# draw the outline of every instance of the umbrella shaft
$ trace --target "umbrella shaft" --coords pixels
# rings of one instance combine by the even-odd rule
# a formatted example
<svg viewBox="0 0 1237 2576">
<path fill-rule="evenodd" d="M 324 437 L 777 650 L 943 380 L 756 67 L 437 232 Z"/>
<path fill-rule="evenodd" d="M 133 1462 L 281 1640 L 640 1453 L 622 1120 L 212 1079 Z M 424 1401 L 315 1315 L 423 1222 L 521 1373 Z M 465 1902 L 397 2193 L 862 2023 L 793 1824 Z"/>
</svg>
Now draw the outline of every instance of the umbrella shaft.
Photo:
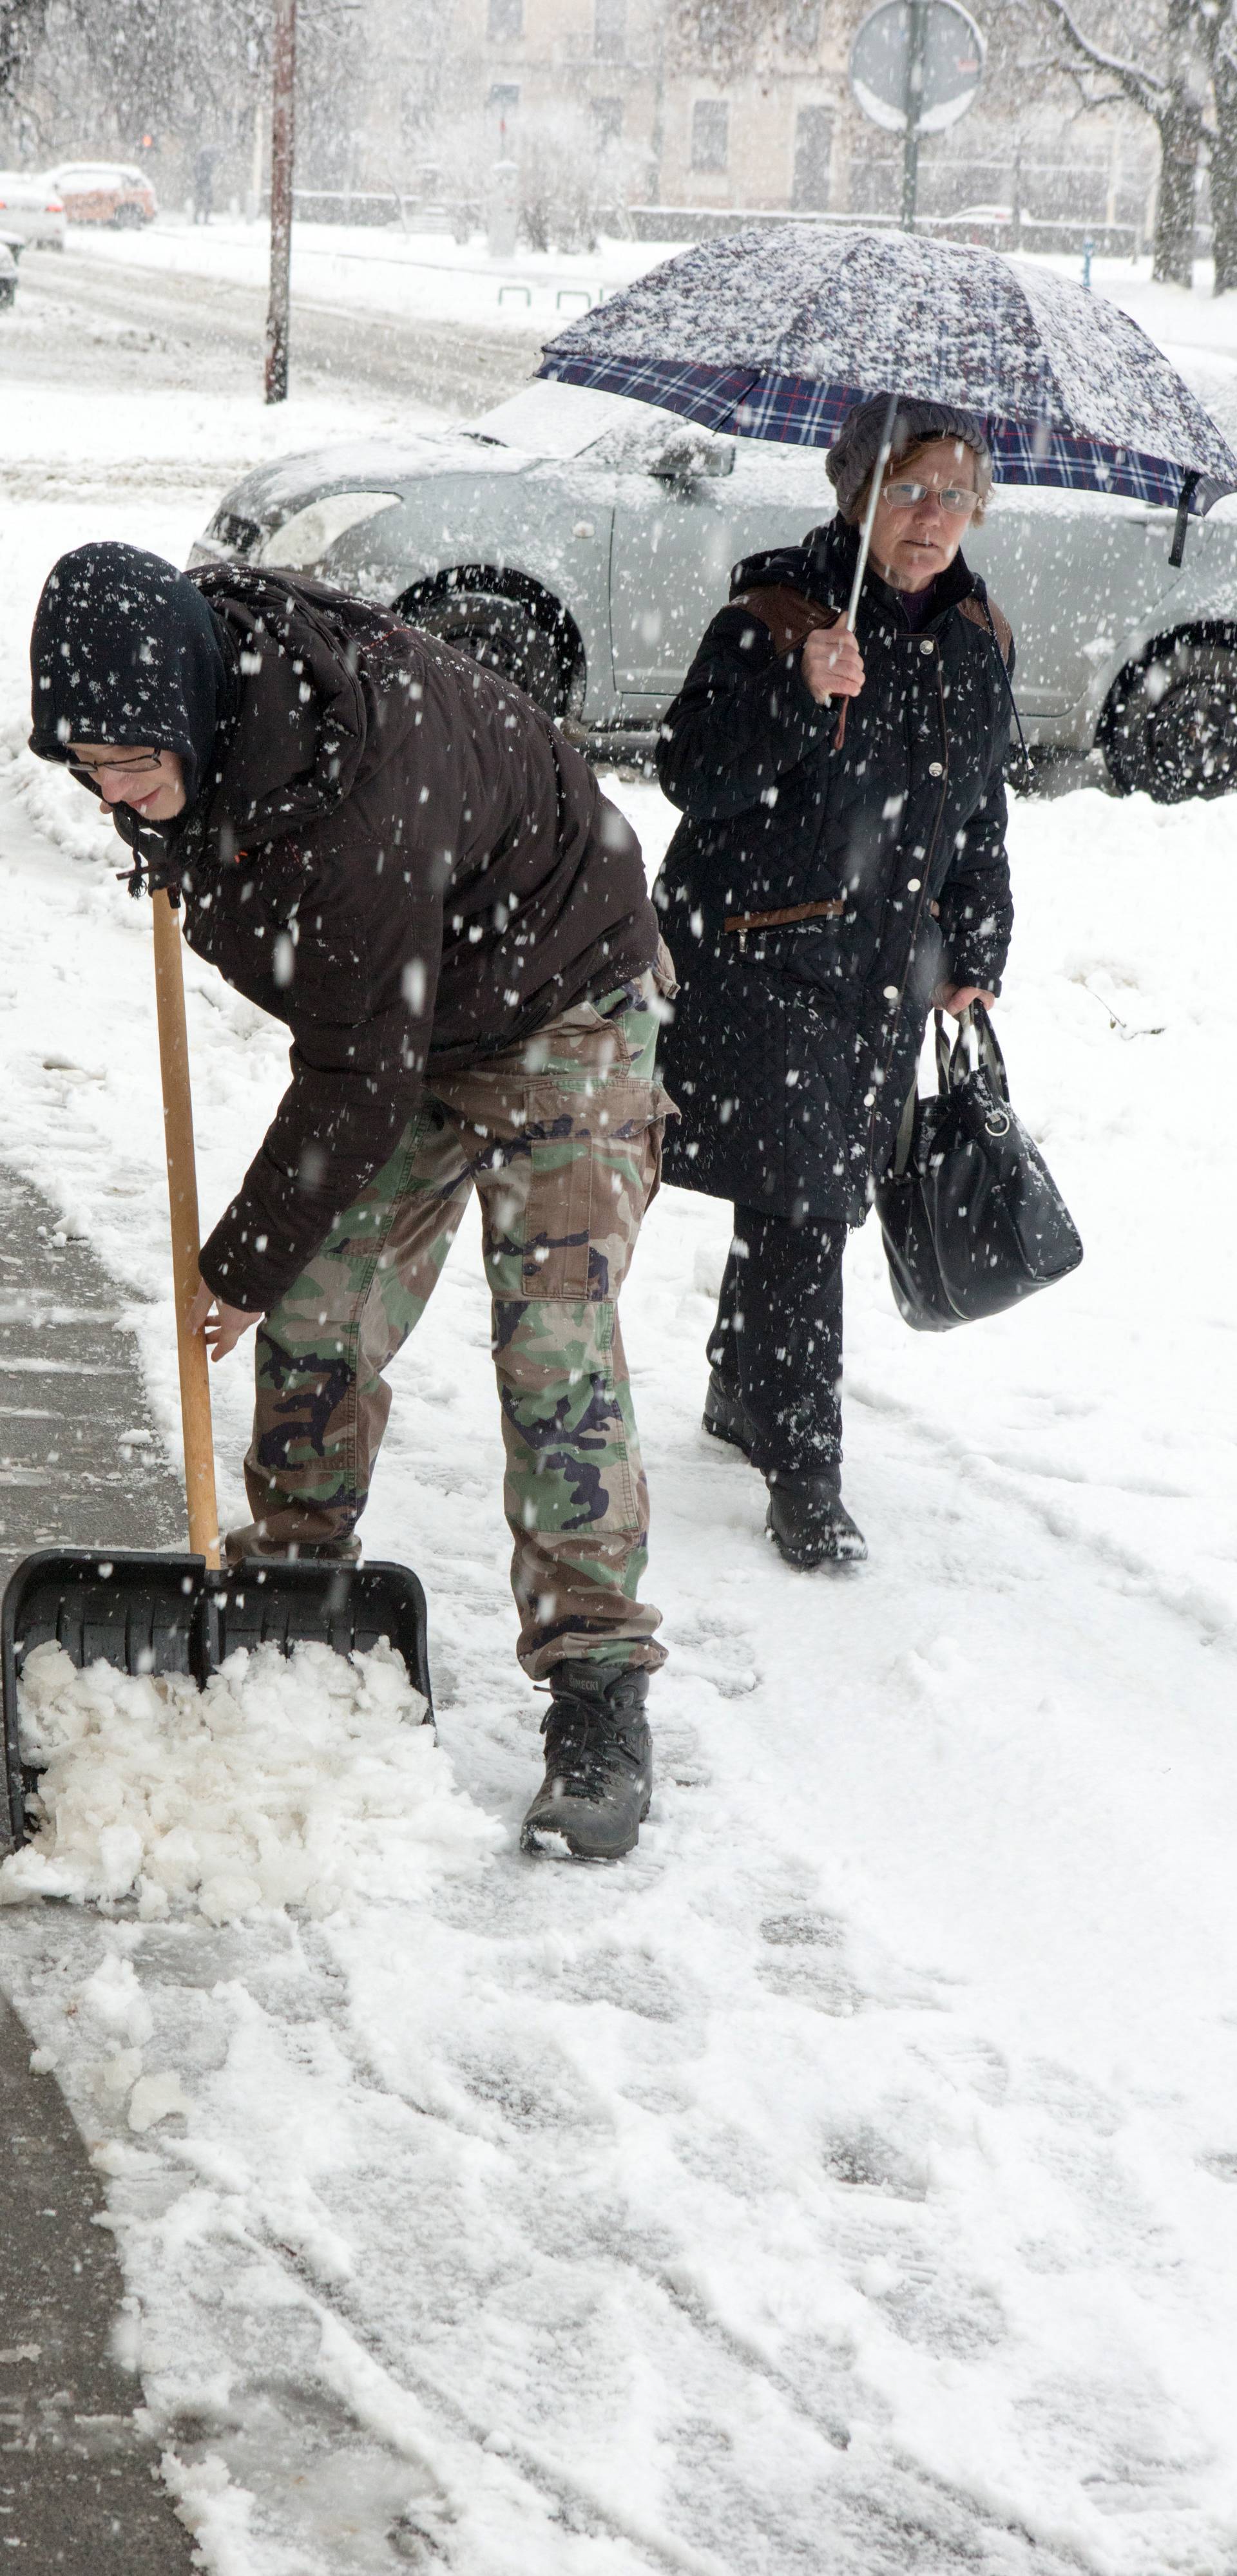
<svg viewBox="0 0 1237 2576">
<path fill-rule="evenodd" d="M 871 487 L 861 535 L 858 557 L 845 623 L 854 632 L 858 605 L 870 551 L 875 516 L 885 473 L 892 451 L 897 409 L 897 394 L 891 394 L 888 401 L 880 448 L 872 476 Z"/>
</svg>

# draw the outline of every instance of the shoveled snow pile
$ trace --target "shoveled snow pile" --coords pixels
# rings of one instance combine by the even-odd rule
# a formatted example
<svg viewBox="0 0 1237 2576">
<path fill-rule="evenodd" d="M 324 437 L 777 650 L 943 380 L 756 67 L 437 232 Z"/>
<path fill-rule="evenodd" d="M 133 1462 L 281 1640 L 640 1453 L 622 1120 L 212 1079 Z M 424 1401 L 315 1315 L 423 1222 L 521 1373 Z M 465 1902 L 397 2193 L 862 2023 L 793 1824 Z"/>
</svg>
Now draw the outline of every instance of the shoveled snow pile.
<svg viewBox="0 0 1237 2576">
<path fill-rule="evenodd" d="M 346 1658 L 317 1643 L 302 1643 L 289 1658 L 272 1645 L 234 1653 L 201 1690 L 188 1676 L 130 1677 L 101 1660 L 81 1671 L 59 1645 L 48 1642 L 29 1654 L 20 1688 L 22 1755 L 39 1768 L 41 1821 L 30 1845 L 0 1865 L 0 1903 L 44 1896 L 119 1900 L 136 1896 L 144 1920 L 188 1908 L 219 1924 L 271 1907 L 296 1906 L 321 1917 L 345 1907 L 350 1895 L 419 1897 L 440 1871 L 476 1861 L 498 1838 L 498 1829 L 457 1790 L 401 1657 L 385 1644 Z"/>
</svg>

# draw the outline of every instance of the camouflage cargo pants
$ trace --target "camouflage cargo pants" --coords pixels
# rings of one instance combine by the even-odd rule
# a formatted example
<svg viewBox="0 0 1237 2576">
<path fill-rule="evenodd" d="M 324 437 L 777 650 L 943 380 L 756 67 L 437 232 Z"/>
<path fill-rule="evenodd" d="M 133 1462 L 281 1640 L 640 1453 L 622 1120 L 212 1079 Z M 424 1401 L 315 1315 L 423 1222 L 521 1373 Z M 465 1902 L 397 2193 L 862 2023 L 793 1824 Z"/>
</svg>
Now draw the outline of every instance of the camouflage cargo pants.
<svg viewBox="0 0 1237 2576">
<path fill-rule="evenodd" d="M 654 975 L 563 1014 L 519 1047 L 436 1078 L 393 1155 L 258 1330 L 255 1427 L 245 1471 L 253 1525 L 228 1534 L 229 1560 L 301 1549 L 351 1555 L 391 1401 L 382 1372 L 423 1315 L 472 1190 L 479 1191 L 506 1462 L 504 1506 L 514 1542 L 512 1582 L 520 1618 L 519 1661 L 535 1679 L 569 1656 L 656 1667 L 666 1652 L 653 1638 L 661 1613 L 636 1598 L 647 1557 L 648 1504 L 616 1307 L 644 1211 L 656 1185 L 666 1100 L 654 1081 L 658 989 L 671 989 L 668 956 Z"/>
</svg>

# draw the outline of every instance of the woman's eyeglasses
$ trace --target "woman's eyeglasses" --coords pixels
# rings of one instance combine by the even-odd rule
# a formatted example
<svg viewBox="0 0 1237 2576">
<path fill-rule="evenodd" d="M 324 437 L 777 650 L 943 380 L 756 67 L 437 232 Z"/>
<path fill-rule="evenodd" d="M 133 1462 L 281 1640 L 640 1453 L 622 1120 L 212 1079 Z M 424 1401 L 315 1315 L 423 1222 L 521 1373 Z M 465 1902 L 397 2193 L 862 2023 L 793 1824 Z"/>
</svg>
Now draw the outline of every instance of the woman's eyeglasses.
<svg viewBox="0 0 1237 2576">
<path fill-rule="evenodd" d="M 102 774 L 146 775 L 158 772 L 164 756 L 161 751 L 151 750 L 131 753 L 118 750 L 101 759 L 86 759 L 71 755 L 67 763 L 70 772 L 84 784 L 94 785 Z"/>
<path fill-rule="evenodd" d="M 911 509 L 931 497 L 947 515 L 969 519 L 977 506 L 979 495 L 975 490 L 951 486 L 937 487 L 911 481 L 898 481 L 885 484 L 883 496 L 887 504 L 896 509 Z"/>
</svg>

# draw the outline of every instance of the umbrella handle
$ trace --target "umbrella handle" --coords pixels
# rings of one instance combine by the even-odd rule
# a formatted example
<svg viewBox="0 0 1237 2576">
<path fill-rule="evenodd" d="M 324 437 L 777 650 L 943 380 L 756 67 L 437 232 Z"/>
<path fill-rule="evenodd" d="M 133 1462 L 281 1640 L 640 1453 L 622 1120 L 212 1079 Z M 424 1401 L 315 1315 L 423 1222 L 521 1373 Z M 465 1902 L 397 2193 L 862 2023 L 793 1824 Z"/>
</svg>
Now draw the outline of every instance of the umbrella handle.
<svg viewBox="0 0 1237 2576">
<path fill-rule="evenodd" d="M 214 1569 L 220 1565 L 220 1552 L 206 1336 L 189 1331 L 188 1312 L 200 1283 L 200 1236 L 190 1077 L 179 919 L 164 888 L 152 892 L 155 976 L 168 1183 L 189 1539 L 190 1549 Z"/>
</svg>

